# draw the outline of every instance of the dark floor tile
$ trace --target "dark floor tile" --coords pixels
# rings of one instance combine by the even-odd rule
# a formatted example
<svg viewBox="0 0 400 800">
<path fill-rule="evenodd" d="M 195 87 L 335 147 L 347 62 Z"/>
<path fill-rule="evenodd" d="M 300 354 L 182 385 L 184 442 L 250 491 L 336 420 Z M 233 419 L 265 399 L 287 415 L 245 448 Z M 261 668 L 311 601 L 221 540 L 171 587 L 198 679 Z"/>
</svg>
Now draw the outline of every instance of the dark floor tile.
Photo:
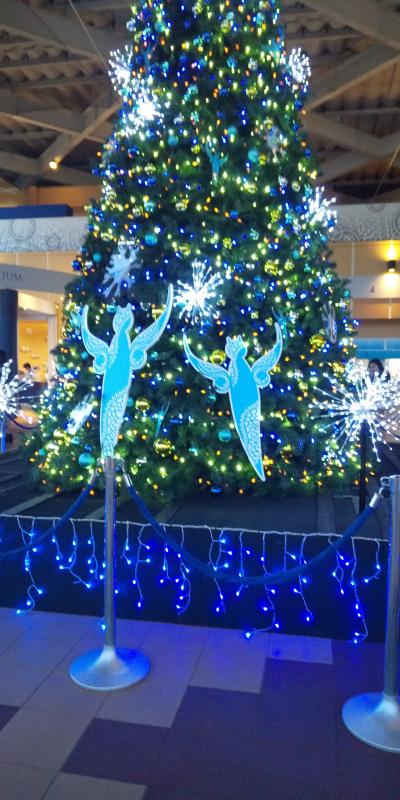
<svg viewBox="0 0 400 800">
<path fill-rule="evenodd" d="M 5 726 L 19 709 L 19 707 L 7 705 L 0 705 L 0 730 L 5 727 Z"/>
<path fill-rule="evenodd" d="M 173 788 L 169 789 L 162 785 L 153 785 L 145 792 L 143 800 L 226 800 L 226 796 L 221 795 L 217 785 L 215 788 L 214 792 L 206 795 L 199 795 L 195 790 L 190 790 L 189 793 L 187 789 Z"/>
<path fill-rule="evenodd" d="M 341 800 L 397 800 L 400 796 L 400 759 L 398 754 L 387 753 L 364 744 L 347 731 L 341 719 L 341 709 L 337 708 L 337 727 L 339 770 L 341 785 Z"/>
<path fill-rule="evenodd" d="M 117 780 L 146 785 L 156 762 L 163 742 L 167 733 L 166 729 L 153 726 L 145 726 L 99 719 L 95 719 L 90 724 L 72 752 L 63 767 L 63 771 L 112 780 Z"/>
<path fill-rule="evenodd" d="M 333 641 L 333 656 L 334 666 L 333 670 L 335 695 L 338 702 L 343 703 L 355 694 L 370 692 L 381 691 L 383 686 L 383 645 L 374 643 L 364 643 L 357 645 L 347 642 Z"/>
<path fill-rule="evenodd" d="M 330 800 L 339 799 L 335 759 L 332 697 L 319 711 L 311 707 L 308 715 L 299 715 L 293 706 L 291 696 L 289 709 L 285 696 L 275 695 L 271 687 L 271 698 L 241 693 L 190 687 L 187 691 L 170 733 L 164 743 L 158 763 L 149 783 L 152 789 L 162 785 L 167 793 L 179 785 L 183 798 L 193 790 L 201 796 L 226 800 Z"/>
</svg>

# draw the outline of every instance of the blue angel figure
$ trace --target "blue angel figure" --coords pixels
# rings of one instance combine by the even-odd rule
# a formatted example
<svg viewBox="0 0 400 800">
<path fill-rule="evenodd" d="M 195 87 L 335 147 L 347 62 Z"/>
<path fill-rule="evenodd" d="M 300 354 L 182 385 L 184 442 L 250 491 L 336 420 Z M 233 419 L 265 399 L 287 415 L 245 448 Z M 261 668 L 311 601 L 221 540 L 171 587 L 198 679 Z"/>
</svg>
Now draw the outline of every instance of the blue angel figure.
<svg viewBox="0 0 400 800">
<path fill-rule="evenodd" d="M 221 366 L 206 362 L 196 357 L 190 349 L 186 335 L 183 338 L 184 350 L 191 365 L 201 374 L 212 381 L 217 392 L 222 394 L 229 393 L 231 407 L 234 423 L 242 445 L 251 464 L 261 480 L 265 480 L 262 458 L 260 430 L 261 415 L 260 396 L 260 388 L 264 388 L 270 384 L 270 377 L 269 373 L 277 363 L 282 352 L 283 341 L 280 327 L 275 322 L 276 338 L 276 343 L 268 353 L 258 358 L 252 366 L 247 363 L 246 358 L 248 348 L 240 335 L 234 339 L 227 337 L 225 351 L 231 362 L 227 370 Z"/>
<path fill-rule="evenodd" d="M 81 334 L 86 349 L 94 358 L 93 366 L 96 373 L 104 375 L 102 389 L 100 416 L 100 439 L 102 458 L 112 457 L 118 438 L 119 432 L 125 412 L 132 379 L 132 372 L 143 368 L 147 359 L 147 352 L 161 336 L 169 320 L 173 301 L 173 289 L 171 284 L 168 289 L 167 302 L 160 317 L 131 341 L 130 334 L 134 319 L 130 303 L 125 307 L 118 307 L 113 320 L 114 335 L 110 345 L 93 335 L 88 328 L 88 305 L 84 307 L 81 320 Z"/>
</svg>

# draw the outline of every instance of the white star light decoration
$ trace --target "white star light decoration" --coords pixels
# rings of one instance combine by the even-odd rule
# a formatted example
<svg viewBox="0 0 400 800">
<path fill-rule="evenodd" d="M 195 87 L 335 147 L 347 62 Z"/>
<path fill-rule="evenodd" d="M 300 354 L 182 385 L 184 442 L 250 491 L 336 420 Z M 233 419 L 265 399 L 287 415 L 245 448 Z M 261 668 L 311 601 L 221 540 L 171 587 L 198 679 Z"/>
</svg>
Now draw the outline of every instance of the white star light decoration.
<svg viewBox="0 0 400 800">
<path fill-rule="evenodd" d="M 129 96 L 131 84 L 131 63 L 133 55 L 132 48 L 126 44 L 124 51 L 117 50 L 111 52 L 109 61 L 110 65 L 109 74 L 114 88 L 122 97 Z"/>
<path fill-rule="evenodd" d="M 361 428 L 364 422 L 368 427 L 374 452 L 379 461 L 378 444 L 384 441 L 388 445 L 388 437 L 398 439 L 400 435 L 400 382 L 396 379 L 391 379 L 386 372 L 372 380 L 365 365 L 354 370 L 350 365 L 350 370 L 345 374 L 343 383 L 334 377 L 326 375 L 330 383 L 331 391 L 317 390 L 323 399 L 319 403 L 316 399 L 311 406 L 314 411 L 318 408 L 323 428 L 334 432 L 339 452 L 342 454 L 359 441 Z"/>
<path fill-rule="evenodd" d="M 133 279 L 130 275 L 130 271 L 138 265 L 136 261 L 136 252 L 132 245 L 122 243 L 117 250 L 111 257 L 109 265 L 106 270 L 103 281 L 105 287 L 104 292 L 105 297 L 109 297 L 111 294 L 116 297 L 120 296 L 121 290 L 131 286 Z"/>
<path fill-rule="evenodd" d="M 301 85 L 306 89 L 311 73 L 309 58 L 300 48 L 296 48 L 291 51 L 288 60 L 288 67 L 292 76 L 294 84 Z"/>
<path fill-rule="evenodd" d="M 216 316 L 214 311 L 212 302 L 217 296 L 217 287 L 223 283 L 223 279 L 220 273 L 212 274 L 211 268 L 206 266 L 203 262 L 197 260 L 192 263 L 192 269 L 193 283 L 191 284 L 178 280 L 178 288 L 175 295 L 175 304 L 182 307 L 178 318 L 185 317 L 192 322 L 203 322 L 207 317 Z"/>
<path fill-rule="evenodd" d="M 307 200 L 307 206 L 308 214 L 312 217 L 314 222 L 322 223 L 326 227 L 331 228 L 336 224 L 337 216 L 336 211 L 331 206 L 336 202 L 336 198 L 328 199 L 324 197 L 324 187 L 317 187 L 313 196 Z"/>
<path fill-rule="evenodd" d="M 29 374 L 22 377 L 16 375 L 9 381 L 12 364 L 12 360 L 8 360 L 0 369 L 0 417 L 3 417 L 4 415 L 13 416 L 20 414 L 19 403 L 19 396 L 21 392 L 32 386 L 33 381 Z"/>
</svg>

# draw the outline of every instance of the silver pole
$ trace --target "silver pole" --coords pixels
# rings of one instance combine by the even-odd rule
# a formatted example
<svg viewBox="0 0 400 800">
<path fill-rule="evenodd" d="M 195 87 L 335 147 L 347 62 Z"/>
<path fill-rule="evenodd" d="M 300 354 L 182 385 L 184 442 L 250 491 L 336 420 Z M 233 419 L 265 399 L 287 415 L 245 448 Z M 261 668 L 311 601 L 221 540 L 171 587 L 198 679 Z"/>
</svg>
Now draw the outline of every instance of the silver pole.
<svg viewBox="0 0 400 800">
<path fill-rule="evenodd" d="M 150 665 L 149 659 L 139 651 L 116 647 L 116 618 L 115 595 L 116 555 L 116 514 L 115 491 L 116 461 L 115 457 L 106 457 L 104 461 L 105 489 L 105 556 L 104 601 L 105 637 L 103 647 L 86 653 L 75 660 L 70 667 L 70 675 L 73 681 L 83 687 L 99 691 L 110 691 L 125 688 L 131 686 L 145 678 L 149 671 Z"/>
<path fill-rule="evenodd" d="M 109 647 L 114 647 L 116 639 L 115 585 L 115 566 L 116 544 L 116 535 L 115 520 L 116 516 L 115 493 L 115 485 L 116 463 L 115 458 L 111 457 L 107 457 L 104 464 L 105 484 L 105 563 L 104 596 L 105 640 L 105 645 Z"/>
<path fill-rule="evenodd" d="M 342 711 L 344 724 L 354 736 L 373 747 L 387 751 L 400 753 L 400 706 L 398 696 L 398 681 L 397 677 L 398 663 L 400 595 L 400 475 L 393 475 L 382 480 L 382 484 L 390 487 L 391 511 L 391 533 L 389 539 L 388 570 L 388 583 L 384 659 L 384 684 L 382 693 L 370 693 L 355 696 L 346 702 Z"/>
<path fill-rule="evenodd" d="M 398 684 L 397 673 L 398 669 L 399 623 L 400 599 L 400 475 L 392 475 L 389 480 L 391 503 L 391 536 L 389 540 L 388 585 L 384 665 L 384 687 L 383 692 L 385 697 L 398 699 Z"/>
</svg>

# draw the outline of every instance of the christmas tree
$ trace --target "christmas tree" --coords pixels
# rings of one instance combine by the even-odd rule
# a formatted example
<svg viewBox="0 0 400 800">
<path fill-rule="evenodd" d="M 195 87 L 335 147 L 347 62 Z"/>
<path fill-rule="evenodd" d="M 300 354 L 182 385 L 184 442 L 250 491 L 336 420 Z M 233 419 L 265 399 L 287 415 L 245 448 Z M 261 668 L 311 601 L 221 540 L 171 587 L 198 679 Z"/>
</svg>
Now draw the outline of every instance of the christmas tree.
<svg viewBox="0 0 400 800">
<path fill-rule="evenodd" d="M 110 75 L 123 103 L 115 129 L 99 155 L 98 173 L 102 179 L 101 200 L 90 207 L 86 241 L 73 265 L 77 275 L 67 288 L 63 338 L 56 351 L 58 379 L 42 400 L 40 433 L 29 441 L 30 457 L 35 473 L 48 485 L 68 489 L 82 484 L 99 453 L 98 422 L 100 384 L 82 343 L 79 310 L 88 303 L 90 329 L 107 342 L 113 336 L 112 323 L 117 306 L 132 303 L 135 333 L 160 315 L 171 283 L 176 300 L 168 327 L 142 371 L 135 373 L 116 455 L 123 457 L 139 492 L 156 506 L 195 491 L 273 492 L 308 491 L 345 474 L 342 462 L 334 457 L 319 424 L 311 417 L 309 405 L 328 374 L 339 374 L 352 351 L 352 323 L 348 317 L 344 286 L 329 260 L 328 235 L 335 216 L 322 191 L 314 187 L 317 169 L 300 124 L 309 73 L 308 60 L 298 51 L 287 54 L 275 0 L 209 1 L 144 0 L 133 5 L 126 51 L 112 54 Z M 242 336 L 247 346 L 249 365 L 274 346 L 276 321 L 283 335 L 283 352 L 262 395 L 261 436 L 265 481 L 260 481 L 246 456 L 234 426 L 229 401 L 190 366 L 182 345 L 184 333 L 193 353 L 212 364 L 227 366 L 226 338 Z"/>
</svg>

